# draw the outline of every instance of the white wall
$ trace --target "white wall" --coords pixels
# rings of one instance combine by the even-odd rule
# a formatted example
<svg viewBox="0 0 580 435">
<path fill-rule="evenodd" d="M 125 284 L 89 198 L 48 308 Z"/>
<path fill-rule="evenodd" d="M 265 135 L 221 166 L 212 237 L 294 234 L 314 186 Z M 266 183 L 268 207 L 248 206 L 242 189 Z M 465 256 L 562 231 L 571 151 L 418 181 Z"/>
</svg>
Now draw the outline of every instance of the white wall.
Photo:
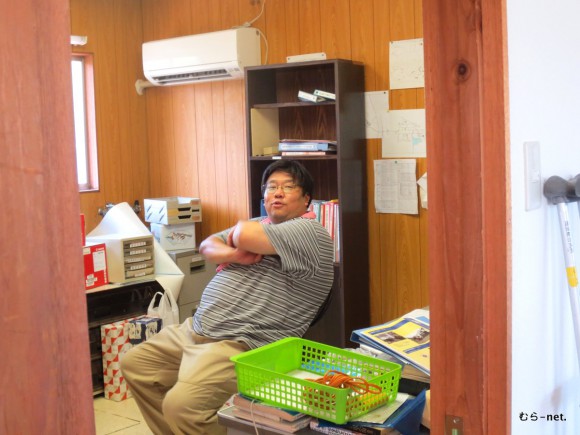
<svg viewBox="0 0 580 435">
<path fill-rule="evenodd" d="M 507 0 L 512 191 L 513 280 L 512 325 L 512 434 L 580 434 L 580 379 L 567 282 L 565 275 L 563 253 L 557 210 L 543 198 L 541 208 L 525 212 L 523 142 L 539 141 L 541 145 L 541 168 L 543 180 L 554 174 L 568 179 L 580 172 L 580 1 L 576 0 Z M 574 203 L 570 208 L 577 252 L 577 265 L 580 259 L 580 228 L 578 207 Z M 547 421 L 546 416 L 561 414 L 567 421 Z M 528 414 L 528 421 L 520 420 L 520 413 Z M 538 418 L 536 422 L 529 419 L 534 411 Z"/>
</svg>

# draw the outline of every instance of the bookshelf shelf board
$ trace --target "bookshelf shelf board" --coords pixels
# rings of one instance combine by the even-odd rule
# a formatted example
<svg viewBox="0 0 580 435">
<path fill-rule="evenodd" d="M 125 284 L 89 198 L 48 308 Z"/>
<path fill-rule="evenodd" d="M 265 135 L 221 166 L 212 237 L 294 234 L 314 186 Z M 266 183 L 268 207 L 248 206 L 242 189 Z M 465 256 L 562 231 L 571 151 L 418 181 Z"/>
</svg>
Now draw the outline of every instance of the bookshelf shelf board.
<svg viewBox="0 0 580 435">
<path fill-rule="evenodd" d="M 311 107 L 316 106 L 329 106 L 336 105 L 336 101 L 326 101 L 317 103 L 311 102 L 297 102 L 275 103 L 269 103 L 253 104 L 252 108 L 260 109 L 269 108 L 282 108 L 299 107 L 303 107 L 307 106 Z"/>
<path fill-rule="evenodd" d="M 250 157 L 251 162 L 252 161 L 277 160 L 283 159 L 300 160 L 337 160 L 337 154 L 329 155 L 322 156 L 318 155 L 314 156 L 310 156 L 304 155 L 300 156 L 296 155 L 297 156 L 279 156 L 281 155 L 273 156 L 254 156 Z"/>
</svg>

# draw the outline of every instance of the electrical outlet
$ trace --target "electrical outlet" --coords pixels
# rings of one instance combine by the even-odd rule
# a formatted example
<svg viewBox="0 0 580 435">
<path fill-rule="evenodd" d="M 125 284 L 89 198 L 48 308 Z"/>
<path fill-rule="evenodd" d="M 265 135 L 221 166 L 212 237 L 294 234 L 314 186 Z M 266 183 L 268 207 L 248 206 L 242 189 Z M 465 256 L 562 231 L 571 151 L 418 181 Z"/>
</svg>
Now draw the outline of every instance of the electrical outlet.
<svg viewBox="0 0 580 435">
<path fill-rule="evenodd" d="M 463 435 L 463 420 L 461 417 L 449 415 L 445 415 L 445 435 Z"/>
</svg>

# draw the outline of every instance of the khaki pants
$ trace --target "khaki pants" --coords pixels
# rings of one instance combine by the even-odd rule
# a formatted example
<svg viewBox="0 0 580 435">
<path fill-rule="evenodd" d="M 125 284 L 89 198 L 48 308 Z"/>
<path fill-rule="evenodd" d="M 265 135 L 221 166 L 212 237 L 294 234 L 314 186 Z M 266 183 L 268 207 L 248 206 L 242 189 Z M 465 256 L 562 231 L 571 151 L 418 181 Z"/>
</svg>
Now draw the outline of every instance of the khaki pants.
<svg viewBox="0 0 580 435">
<path fill-rule="evenodd" d="M 250 348 L 244 343 L 230 340 L 218 341 L 197 335 L 191 330 L 191 318 L 180 325 L 167 326 L 148 340 L 132 348 L 121 360 L 121 370 L 132 394 L 146 422 L 156 435 L 172 434 L 216 434 L 225 433 L 225 429 L 217 425 L 217 411 L 229 397 L 237 391 L 237 386 L 234 365 L 229 358 Z"/>
</svg>

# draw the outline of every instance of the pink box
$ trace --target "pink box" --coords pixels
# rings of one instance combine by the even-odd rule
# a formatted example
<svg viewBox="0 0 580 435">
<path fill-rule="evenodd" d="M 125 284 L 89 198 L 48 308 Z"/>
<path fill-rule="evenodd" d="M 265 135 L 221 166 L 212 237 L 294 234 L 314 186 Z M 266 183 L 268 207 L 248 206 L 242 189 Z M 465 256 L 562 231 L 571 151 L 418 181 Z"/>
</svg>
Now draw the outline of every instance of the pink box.
<svg viewBox="0 0 580 435">
<path fill-rule="evenodd" d="M 105 325 L 101 325 L 101 335 L 104 383 L 104 398 L 116 401 L 121 401 L 131 397 L 131 395 L 120 369 L 120 361 L 125 353 L 133 347 L 129 340 L 129 322 L 132 318 Z"/>
</svg>

